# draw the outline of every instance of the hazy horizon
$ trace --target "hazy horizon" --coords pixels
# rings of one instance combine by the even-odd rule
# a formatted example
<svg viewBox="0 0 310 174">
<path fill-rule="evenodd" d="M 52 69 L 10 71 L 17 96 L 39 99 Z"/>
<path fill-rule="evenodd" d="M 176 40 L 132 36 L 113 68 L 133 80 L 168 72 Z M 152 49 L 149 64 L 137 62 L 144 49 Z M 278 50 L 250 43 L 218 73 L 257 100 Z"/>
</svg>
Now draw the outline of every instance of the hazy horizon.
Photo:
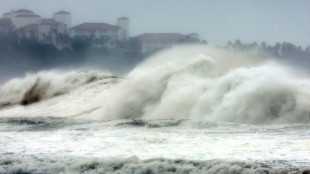
<svg viewBox="0 0 310 174">
<path fill-rule="evenodd" d="M 183 0 L 177 1 L 166 1 L 162 0 L 154 1 L 150 1 L 134 0 L 130 1 L 120 0 L 115 1 L 109 0 L 94 0 L 90 1 L 78 0 L 57 0 L 53 1 L 43 0 L 39 1 L 33 0 L 0 0 L 1 4 L 0 11 L 1 14 L 5 13 L 12 9 L 18 9 L 23 8 L 31 10 L 43 17 L 51 17 L 54 12 L 61 10 L 65 10 L 72 13 L 72 22 L 73 26 L 86 22 L 103 22 L 111 24 L 115 24 L 117 18 L 125 16 L 130 18 L 130 35 L 135 36 L 143 33 L 162 32 L 176 32 L 184 34 L 195 32 L 200 35 L 201 39 L 206 40 L 211 44 L 218 45 L 224 45 L 229 41 L 233 41 L 239 39 L 244 42 L 260 42 L 264 41 L 270 44 L 274 44 L 277 42 L 290 42 L 305 47 L 310 45 L 310 1 L 304 0 L 297 1 L 281 0 L 276 0 L 272 1 L 266 0 L 257 1 L 251 0 L 248 1 L 242 0 L 223 1 L 225 0 L 212 1 L 208 0 L 187 1 Z"/>
</svg>

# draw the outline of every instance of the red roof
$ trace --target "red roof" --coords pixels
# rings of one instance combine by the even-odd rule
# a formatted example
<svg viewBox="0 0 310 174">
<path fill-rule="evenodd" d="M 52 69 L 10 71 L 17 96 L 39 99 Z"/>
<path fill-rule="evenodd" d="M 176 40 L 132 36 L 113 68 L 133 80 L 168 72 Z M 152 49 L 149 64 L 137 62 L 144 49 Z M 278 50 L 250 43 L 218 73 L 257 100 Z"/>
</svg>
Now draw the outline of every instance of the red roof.
<svg viewBox="0 0 310 174">
<path fill-rule="evenodd" d="M 34 17 L 41 17 L 38 15 L 18 15 L 15 17 L 25 17 L 29 18 Z"/>
<path fill-rule="evenodd" d="M 18 9 L 20 10 L 8 12 L 3 14 L 4 15 L 8 15 L 14 13 L 28 13 L 28 15 L 33 14 L 33 12 L 29 10 L 25 9 Z"/>
<path fill-rule="evenodd" d="M 62 11 L 59 11 L 53 14 L 71 14 L 71 13 L 66 11 L 60 10 Z"/>
<path fill-rule="evenodd" d="M 104 23 L 84 23 L 79 25 L 71 28 L 74 30 L 116 30 L 120 29 L 120 27 L 115 25 L 112 25 Z"/>
<path fill-rule="evenodd" d="M 32 11 L 25 9 L 20 9 L 16 11 L 13 12 L 18 13 L 34 13 Z"/>
<path fill-rule="evenodd" d="M 60 25 L 61 23 L 55 21 L 54 19 L 45 18 L 43 19 L 42 20 L 41 25 L 45 25 L 54 26 Z"/>
<path fill-rule="evenodd" d="M 12 22 L 10 18 L 0 18 L 0 26 L 8 26 L 12 25 Z"/>
<path fill-rule="evenodd" d="M 122 18 L 118 18 L 118 20 L 129 20 L 129 18 L 125 17 L 120 17 Z"/>
<path fill-rule="evenodd" d="M 176 33 L 147 33 L 137 36 L 138 39 L 144 42 L 178 42 L 185 38 L 186 36 L 182 34 Z"/>
<path fill-rule="evenodd" d="M 38 26 L 40 25 L 36 24 L 30 24 L 28 25 L 23 27 L 17 30 L 25 32 L 32 32 L 30 31 L 34 32 L 38 32 Z"/>
</svg>

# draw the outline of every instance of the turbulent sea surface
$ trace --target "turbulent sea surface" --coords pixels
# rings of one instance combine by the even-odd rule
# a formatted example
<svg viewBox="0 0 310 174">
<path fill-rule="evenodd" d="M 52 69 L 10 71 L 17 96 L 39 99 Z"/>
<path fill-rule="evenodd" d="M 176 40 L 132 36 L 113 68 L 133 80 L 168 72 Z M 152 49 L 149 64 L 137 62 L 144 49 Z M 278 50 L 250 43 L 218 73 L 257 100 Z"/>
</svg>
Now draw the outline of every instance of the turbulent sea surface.
<svg viewBox="0 0 310 174">
<path fill-rule="evenodd" d="M 14 79 L 0 87 L 0 173 L 133 173 L 137 174 L 168 173 L 310 173 L 310 81 L 306 75 L 299 73 L 293 69 L 269 60 L 257 58 L 251 54 L 242 54 L 199 46 L 184 46 L 162 52 L 150 58 L 124 77 L 116 77 L 104 72 L 92 71 L 61 72 L 53 71 L 30 74 L 23 79 Z"/>
</svg>

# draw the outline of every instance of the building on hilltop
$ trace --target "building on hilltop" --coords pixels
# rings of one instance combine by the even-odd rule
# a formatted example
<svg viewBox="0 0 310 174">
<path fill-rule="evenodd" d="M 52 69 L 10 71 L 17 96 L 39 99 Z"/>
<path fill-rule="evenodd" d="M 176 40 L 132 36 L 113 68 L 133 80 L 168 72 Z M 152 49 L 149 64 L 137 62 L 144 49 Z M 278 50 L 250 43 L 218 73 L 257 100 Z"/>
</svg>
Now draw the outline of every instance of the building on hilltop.
<svg viewBox="0 0 310 174">
<path fill-rule="evenodd" d="M 146 33 L 135 37 L 142 43 L 142 52 L 144 53 L 148 53 L 155 52 L 155 51 L 171 47 L 179 44 L 186 43 L 196 43 L 200 41 L 199 36 L 197 33 L 193 33 L 191 34 L 185 35 L 178 33 Z"/>
<path fill-rule="evenodd" d="M 191 43 L 195 43 L 200 42 L 200 38 L 198 34 L 196 33 L 190 33 L 192 34 L 188 34 L 186 37 L 186 42 Z"/>
<path fill-rule="evenodd" d="M 85 23 L 72 27 L 72 20 L 71 13 L 63 10 L 54 13 L 52 18 L 43 18 L 32 11 L 25 9 L 21 9 L 19 10 L 12 10 L 9 12 L 2 15 L 2 18 L 0 18 L 0 33 L 7 33 L 12 31 L 17 33 L 19 37 L 31 38 L 29 37 L 36 39 L 41 42 L 48 43 L 52 43 L 57 45 L 54 46 L 62 47 L 57 44 L 65 40 L 67 43 L 70 37 L 82 36 L 92 36 L 93 45 L 98 47 L 105 46 L 111 46 L 115 45 L 117 40 L 127 40 L 129 36 L 129 19 L 125 17 L 117 18 L 117 24 L 113 25 L 105 23 Z"/>
<path fill-rule="evenodd" d="M 85 23 L 81 24 L 71 28 L 71 37 L 88 37 L 92 39 L 93 41 L 93 46 L 100 47 L 104 46 L 111 47 L 120 37 L 120 33 L 121 29 L 120 27 L 116 25 L 112 25 L 105 23 Z"/>
<path fill-rule="evenodd" d="M 188 35 L 184 35 L 179 33 L 146 33 L 135 37 L 142 42 L 142 52 L 145 53 L 149 53 L 154 52 L 158 50 L 168 48 L 174 46 L 178 44 L 185 43 L 192 43 L 199 42 L 200 40 L 198 34 L 194 33 Z"/>
<path fill-rule="evenodd" d="M 45 43 L 49 43 L 53 44 L 58 47 L 62 47 L 61 44 L 57 43 L 56 38 L 58 34 L 69 34 L 70 29 L 71 25 L 71 13 L 64 11 L 60 11 L 53 14 L 53 18 L 43 18 L 40 16 L 29 10 L 24 9 L 16 10 L 17 11 L 12 10 L 9 12 L 2 15 L 2 18 L 0 18 L 0 33 L 7 33 L 12 31 L 17 33 L 19 37 L 23 38 L 32 38 L 36 39 L 41 42 Z"/>
<path fill-rule="evenodd" d="M 63 34 L 67 33 L 67 25 L 63 23 L 57 22 L 56 20 L 52 19 L 42 19 L 42 23 L 38 26 L 39 32 L 39 40 L 42 42 L 47 43 L 51 43 L 55 45 L 57 45 L 56 40 L 57 34 Z"/>
<path fill-rule="evenodd" d="M 40 25 L 39 26 L 39 30 L 41 34 L 46 34 L 52 31 L 54 31 L 56 33 L 66 33 L 67 31 L 67 25 L 63 23 L 58 22 L 54 19 L 44 18 L 46 19 L 42 19 L 42 21 Z"/>
<path fill-rule="evenodd" d="M 53 19 L 43 18 L 40 23 L 40 24 L 33 23 L 22 27 L 15 30 L 19 35 L 19 36 L 28 38 L 31 36 L 37 36 L 39 40 L 42 40 L 45 36 L 50 35 L 54 35 L 58 33 L 65 33 L 67 32 L 66 25 L 62 23 L 57 22 Z"/>
<path fill-rule="evenodd" d="M 71 22 L 72 24 L 72 20 L 71 13 L 67 12 L 62 10 L 63 11 L 59 11 L 55 13 L 54 12 L 53 19 L 57 22 L 65 24 L 67 29 L 70 29 L 72 25 Z"/>
<path fill-rule="evenodd" d="M 26 38 L 38 38 L 39 36 L 39 25 L 37 24 L 29 24 L 29 25 L 22 27 L 17 30 L 16 31 L 19 36 L 19 37 Z"/>
<path fill-rule="evenodd" d="M 34 13 L 32 11 L 24 9 L 19 9 L 21 10 L 15 10 L 17 11 L 12 10 L 9 12 L 3 14 L 2 17 L 3 18 L 8 18 L 12 19 L 19 15 L 33 15 Z"/>
<path fill-rule="evenodd" d="M 39 24 L 41 21 L 41 17 L 38 15 L 29 10 L 23 9 L 22 9 L 15 11 L 11 10 L 11 11 L 2 15 L 2 18 L 6 18 L 11 19 L 13 25 L 15 29 L 23 27 L 30 24 Z"/>
<path fill-rule="evenodd" d="M 120 28 L 119 39 L 122 40 L 127 40 L 129 36 L 129 18 L 125 17 L 122 17 L 117 19 L 117 24 Z"/>
<path fill-rule="evenodd" d="M 16 29 L 32 24 L 40 24 L 42 19 L 41 20 L 41 16 L 33 14 L 25 14 L 23 15 L 17 15 L 13 20 L 14 26 Z"/>
<path fill-rule="evenodd" d="M 71 28 L 71 35 L 72 37 L 77 36 L 89 36 L 93 35 L 94 37 L 99 38 L 103 36 L 108 36 L 115 40 L 118 39 L 120 28 L 119 26 L 107 24 L 108 23 L 85 23 L 81 24 Z"/>
<path fill-rule="evenodd" d="M 72 37 L 79 36 L 93 36 L 96 38 L 108 37 L 112 40 L 125 40 L 128 38 L 129 34 L 129 19 L 124 17 L 117 19 L 117 25 L 113 25 L 105 23 L 84 23 L 71 28 L 71 35 Z"/>
<path fill-rule="evenodd" d="M 22 38 L 34 38 L 43 43 L 49 43 L 54 45 L 60 48 L 62 47 L 61 44 L 56 42 L 56 38 L 58 34 L 65 34 L 66 32 L 66 25 L 61 23 L 59 23 L 52 19 L 42 19 L 42 23 L 40 24 L 30 24 L 26 26 L 20 28 L 16 30 L 16 33 Z"/>
<path fill-rule="evenodd" d="M 34 24 L 45 26 L 48 24 L 46 24 L 47 19 L 42 18 L 41 16 L 37 15 L 32 11 L 24 9 L 19 9 L 21 10 L 15 10 L 17 11 L 12 10 L 9 12 L 2 15 L 2 19 L 11 19 L 13 25 L 15 30 L 17 30 L 26 26 Z M 54 12 L 53 18 L 49 19 L 48 25 L 52 25 L 56 26 L 55 25 L 57 21 L 57 25 L 61 26 L 59 31 L 56 32 L 63 32 L 63 24 L 68 32 L 71 27 L 71 13 L 64 11 L 60 11 L 55 13 Z M 50 27 L 52 28 L 50 29 L 55 29 L 55 27 Z M 45 27 L 44 32 L 46 32 L 46 27 Z"/>
</svg>

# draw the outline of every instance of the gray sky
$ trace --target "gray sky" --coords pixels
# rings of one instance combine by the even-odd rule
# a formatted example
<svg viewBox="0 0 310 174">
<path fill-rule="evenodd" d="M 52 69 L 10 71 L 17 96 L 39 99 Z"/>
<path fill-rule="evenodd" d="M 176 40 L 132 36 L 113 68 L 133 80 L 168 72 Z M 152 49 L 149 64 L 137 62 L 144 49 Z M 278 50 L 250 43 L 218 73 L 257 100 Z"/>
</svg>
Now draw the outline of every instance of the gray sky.
<svg viewBox="0 0 310 174">
<path fill-rule="evenodd" d="M 35 12 L 43 17 L 51 17 L 54 11 L 62 10 L 71 11 L 74 25 L 85 22 L 104 22 L 114 24 L 117 17 L 126 16 L 130 18 L 131 37 L 148 32 L 177 32 L 185 34 L 193 32 L 199 33 L 202 39 L 206 39 L 210 44 L 222 45 L 226 44 L 228 40 L 234 40 L 239 39 L 244 42 L 263 41 L 272 44 L 285 41 L 292 42 L 298 45 L 305 46 L 310 45 L 310 0 L 0 0 L 1 4 L 0 8 L 0 12 L 4 13 L 12 9 L 26 8 Z"/>
</svg>

